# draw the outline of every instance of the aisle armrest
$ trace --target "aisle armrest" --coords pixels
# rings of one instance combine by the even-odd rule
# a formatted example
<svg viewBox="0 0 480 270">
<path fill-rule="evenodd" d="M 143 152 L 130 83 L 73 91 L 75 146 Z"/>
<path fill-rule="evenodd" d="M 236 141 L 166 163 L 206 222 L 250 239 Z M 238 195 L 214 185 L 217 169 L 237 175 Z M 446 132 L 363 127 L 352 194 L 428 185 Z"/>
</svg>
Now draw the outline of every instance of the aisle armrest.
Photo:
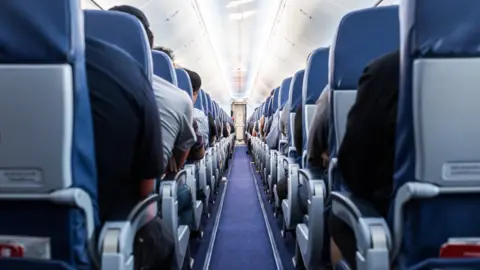
<svg viewBox="0 0 480 270">
<path fill-rule="evenodd" d="M 369 263 L 376 262 L 385 265 L 389 265 L 389 251 L 391 250 L 392 242 L 391 234 L 388 226 L 385 220 L 374 208 L 371 204 L 364 200 L 345 192 L 332 192 L 332 214 L 336 216 L 346 223 L 354 231 L 357 243 L 357 262 L 364 263 L 367 268 Z"/>
</svg>

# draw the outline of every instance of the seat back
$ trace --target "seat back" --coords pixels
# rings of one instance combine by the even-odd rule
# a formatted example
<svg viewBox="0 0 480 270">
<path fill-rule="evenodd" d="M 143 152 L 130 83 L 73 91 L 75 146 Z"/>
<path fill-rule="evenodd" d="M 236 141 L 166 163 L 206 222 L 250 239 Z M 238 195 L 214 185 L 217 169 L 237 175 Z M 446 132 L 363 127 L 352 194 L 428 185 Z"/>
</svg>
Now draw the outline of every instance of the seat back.
<svg viewBox="0 0 480 270">
<path fill-rule="evenodd" d="M 197 96 L 196 102 L 194 103 L 194 107 L 202 111 L 204 110 L 203 105 L 203 95 L 200 94 L 200 92 Z"/>
<path fill-rule="evenodd" d="M 98 226 L 96 170 L 95 166 L 92 119 L 85 70 L 85 44 L 83 30 L 83 16 L 79 1 L 52 0 L 47 2 L 22 0 L 0 2 L 0 105 L 0 213 L 4 217 L 0 223 L 1 242 L 8 241 L 25 249 L 25 259 L 15 260 L 0 259 L 0 265 L 12 269 L 29 269 L 24 267 L 65 269 L 92 268 L 87 246 L 93 248 L 94 230 Z M 32 252 L 33 246 L 38 246 L 46 252 Z"/>
<path fill-rule="evenodd" d="M 273 114 L 275 114 L 279 107 L 279 101 L 280 91 L 280 87 L 278 87 L 274 89 L 273 99 L 272 104 L 272 108 Z"/>
<path fill-rule="evenodd" d="M 292 81 L 292 77 L 288 77 L 282 81 L 279 91 L 278 108 L 281 110 L 283 110 L 288 101 L 290 89 L 290 86 Z"/>
<path fill-rule="evenodd" d="M 480 204 L 480 173 L 479 169 L 480 151 L 480 131 L 476 122 L 480 114 L 480 108 L 478 104 L 480 79 L 478 75 L 480 70 L 480 19 L 477 15 L 480 11 L 480 1 L 467 0 L 460 3 L 453 0 L 409 0 L 402 2 L 400 14 L 401 30 L 401 78 L 398 108 L 396 144 L 396 160 L 394 178 L 396 193 L 394 212 L 394 237 L 400 253 L 399 259 L 402 267 L 410 266 L 426 259 L 438 256 L 440 247 L 450 238 L 473 237 L 480 237 L 480 216 L 475 214 Z M 403 209 L 401 203 L 406 203 Z"/>
<path fill-rule="evenodd" d="M 207 98 L 206 93 L 203 89 L 201 89 L 199 95 L 203 96 L 202 97 L 203 112 L 204 112 L 206 116 L 208 113 L 208 102 Z"/>
<path fill-rule="evenodd" d="M 141 23 L 136 17 L 122 12 L 97 10 L 87 10 L 84 12 L 85 18 L 85 28 L 86 34 L 93 37 L 97 37 L 102 40 L 121 47 L 125 52 L 133 57 L 144 69 L 148 79 L 151 81 L 153 73 L 153 62 L 151 53 L 145 54 L 146 51 L 150 52 L 150 45 L 146 42 L 137 42 L 140 40 L 148 41 L 147 35 Z"/>
<path fill-rule="evenodd" d="M 290 120 L 289 127 L 290 141 L 294 146 L 294 126 L 295 114 L 298 106 L 301 106 L 302 94 L 303 82 L 305 70 L 297 71 L 293 77 L 290 88 L 289 95 L 289 104 Z"/>
<path fill-rule="evenodd" d="M 320 48 L 313 51 L 309 57 L 305 71 L 302 89 L 302 100 L 303 124 L 302 124 L 304 151 L 305 152 L 307 148 L 309 130 L 312 122 L 315 110 L 315 104 L 328 81 L 328 70 L 329 48 Z"/>
<path fill-rule="evenodd" d="M 192 87 L 190 78 L 187 72 L 184 70 L 180 68 L 176 68 L 175 71 L 176 71 L 178 87 L 187 93 L 190 97 L 191 98 L 193 98 L 193 87 Z"/>
<path fill-rule="evenodd" d="M 331 137 L 329 141 L 330 155 L 335 156 L 343 138 L 346 128 L 347 115 L 356 98 L 356 94 L 358 81 L 366 65 L 371 61 L 380 56 L 398 49 L 399 45 L 399 31 L 398 6 L 381 7 L 370 8 L 352 12 L 343 17 L 339 25 L 331 50 L 329 77 L 329 85 L 331 90 L 330 101 L 331 106 L 330 111 L 331 119 L 331 124 L 334 127 L 330 133 Z M 380 37 L 382 42 L 377 42 Z"/>
<path fill-rule="evenodd" d="M 178 86 L 178 80 L 176 71 L 171 60 L 167 54 L 163 52 L 154 50 L 152 53 L 153 68 L 153 72 L 155 75 L 160 77 L 167 81 L 176 86 Z"/>
<path fill-rule="evenodd" d="M 212 113 L 212 102 L 211 98 L 209 94 L 205 92 L 207 108 L 207 113 Z"/>
</svg>

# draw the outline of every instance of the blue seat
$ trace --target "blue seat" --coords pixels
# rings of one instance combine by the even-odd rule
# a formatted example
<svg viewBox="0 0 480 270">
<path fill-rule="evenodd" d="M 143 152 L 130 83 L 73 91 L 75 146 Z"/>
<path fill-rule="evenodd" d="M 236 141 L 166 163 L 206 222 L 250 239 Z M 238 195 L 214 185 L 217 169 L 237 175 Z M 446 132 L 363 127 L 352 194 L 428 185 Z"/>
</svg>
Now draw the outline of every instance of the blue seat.
<svg viewBox="0 0 480 270">
<path fill-rule="evenodd" d="M 93 132 L 88 89 L 86 83 L 83 26 L 83 17 L 79 1 L 54 0 L 46 2 L 22 0 L 0 2 L 0 81 L 0 201 L 0 213 L 3 217 L 0 223 L 0 234 L 14 243 L 25 247 L 26 258 L 0 259 L 0 269 L 91 269 L 98 263 L 94 240 L 96 228 L 99 224 L 98 218 L 96 173 L 94 155 Z M 50 251 L 42 254 L 32 254 L 29 248 L 35 242 L 41 242 L 49 246 Z"/>
<path fill-rule="evenodd" d="M 329 150 L 332 164 L 336 164 L 335 157 L 346 129 L 347 115 L 356 98 L 357 84 L 362 72 L 367 64 L 374 59 L 398 49 L 400 36 L 399 31 L 398 6 L 370 8 L 349 13 L 341 20 L 335 39 L 331 48 L 331 54 L 329 76 L 329 84 L 332 95 L 330 96 L 331 114 L 330 124 L 331 128 L 329 144 Z M 387 246 L 390 239 L 379 240 L 374 235 L 373 237 L 358 240 L 357 246 L 361 247 L 357 255 L 357 269 L 389 269 L 388 254 Z M 341 181 L 339 171 L 331 172 L 336 168 L 330 165 L 327 189 L 339 190 Z M 350 223 L 343 212 L 339 212 L 339 193 L 333 192 L 332 196 L 332 213 L 347 223 Z M 374 230 L 387 224 L 381 219 L 366 220 L 365 228 Z M 380 256 L 387 254 L 387 261 L 379 261 L 375 264 L 370 264 L 369 258 Z M 381 42 L 376 42 L 381 32 Z"/>
<path fill-rule="evenodd" d="M 478 75 L 480 68 L 480 19 L 477 15 L 480 11 L 480 2 L 471 0 L 456 2 L 452 0 L 416 0 L 402 1 L 400 16 L 401 30 L 401 79 L 399 97 L 396 148 L 396 160 L 394 176 L 395 198 L 390 214 L 394 244 L 391 255 L 397 257 L 398 269 L 414 268 L 419 269 L 427 269 L 451 267 L 457 269 L 480 269 L 480 259 L 438 259 L 439 248 L 450 238 L 480 237 L 480 216 L 475 214 L 480 204 L 480 186 L 479 175 L 476 169 L 480 156 L 479 126 L 474 124 L 480 113 L 478 103 L 480 79 Z"/>
<path fill-rule="evenodd" d="M 315 111 L 315 103 L 320 96 L 323 90 L 322 86 L 328 85 L 328 74 L 329 48 L 318 48 L 311 53 L 308 59 L 307 66 L 305 70 L 302 92 L 302 99 L 303 121 L 302 125 L 303 139 L 302 168 L 308 167 L 307 160 L 308 135 Z"/>
<path fill-rule="evenodd" d="M 277 149 L 272 149 L 268 148 L 269 152 L 270 153 L 266 153 L 270 156 L 269 171 L 270 171 L 269 175 L 267 179 L 267 184 L 266 188 L 269 195 L 269 200 L 273 202 L 274 198 L 273 187 L 277 182 L 277 169 L 278 157 L 279 153 Z M 279 105 L 280 87 L 278 87 L 273 90 L 274 91 L 272 97 L 271 106 L 270 108 L 272 117 L 277 113 L 278 105 Z M 272 120 L 275 121 L 275 119 Z"/>
<path fill-rule="evenodd" d="M 400 53 L 401 69 L 397 122 L 396 155 L 394 174 L 394 197 L 390 213 L 392 237 L 384 222 L 382 227 L 378 226 L 374 235 L 387 240 L 388 253 L 382 252 L 381 256 L 371 257 L 365 262 L 369 265 L 377 265 L 390 259 L 390 263 L 395 263 L 397 269 L 479 269 L 480 260 L 475 258 L 437 258 L 441 246 L 451 238 L 460 239 L 480 236 L 480 217 L 474 214 L 479 204 L 479 177 L 476 169 L 478 165 L 480 145 L 477 125 L 472 125 L 479 115 L 477 87 L 480 83 L 478 75 L 480 51 L 480 38 L 478 34 L 480 23 L 477 15 L 480 10 L 480 2 L 471 0 L 459 2 L 449 0 L 404 0 L 400 9 L 401 37 Z M 355 203 L 356 198 L 334 193 L 339 198 L 334 200 L 333 210 L 351 220 L 357 239 L 371 235 L 371 225 L 365 222 L 380 218 L 365 213 L 369 208 L 368 204 Z M 369 249 L 363 244 L 357 245 L 362 253 L 379 250 L 378 243 L 372 242 Z M 358 231 L 358 225 L 370 230 Z"/>
<path fill-rule="evenodd" d="M 185 70 L 180 68 L 176 68 L 175 70 L 177 77 L 178 83 L 178 87 L 187 93 L 190 97 L 191 98 L 193 98 L 193 87 L 192 87 L 190 78 L 188 74 Z"/>
<path fill-rule="evenodd" d="M 90 38 L 94 38 L 110 45 L 110 50 L 120 50 L 136 60 L 143 69 L 147 78 L 151 78 L 153 73 L 152 64 L 152 56 L 142 24 L 134 17 L 121 12 L 84 10 L 85 24 L 85 35 Z M 101 265 L 102 269 L 128 269 L 132 267 L 134 262 L 133 245 L 134 238 L 139 229 L 152 220 L 155 215 L 150 214 L 159 212 L 157 206 L 157 202 L 163 198 L 157 194 L 149 197 L 136 205 L 130 212 L 126 220 L 107 221 L 102 227 L 98 240 L 98 244 L 101 255 Z M 116 25 L 115 30 L 107 27 L 101 27 L 108 25 Z"/>
<path fill-rule="evenodd" d="M 340 23 L 335 40 L 332 46 L 329 75 L 329 86 L 331 90 L 330 101 L 330 125 L 331 127 L 329 137 L 329 154 L 331 161 L 328 174 L 329 175 L 327 187 L 329 192 L 332 188 L 338 190 L 346 188 L 341 185 L 341 178 L 339 173 L 336 169 L 336 156 L 345 132 L 348 113 L 356 98 L 357 86 L 358 81 L 366 65 L 371 61 L 378 57 L 396 50 L 399 48 L 399 31 L 398 6 L 390 6 L 386 7 L 371 8 L 352 12 L 346 15 Z M 376 42 L 380 32 L 382 33 L 382 42 Z"/>
<path fill-rule="evenodd" d="M 149 42 L 143 43 L 137 41 L 147 39 L 146 34 L 141 23 L 136 17 L 122 12 L 97 10 L 85 10 L 85 30 L 87 35 L 94 37 L 99 37 L 100 39 L 115 45 L 122 44 L 121 48 L 128 54 L 132 56 L 145 70 L 148 79 L 151 81 L 153 73 L 153 62 L 151 53 L 145 54 L 145 50 L 151 52 Z M 116 28 L 111 28 L 113 24 Z"/>
<path fill-rule="evenodd" d="M 289 150 L 288 156 L 297 158 L 297 154 L 302 154 L 296 152 L 294 157 L 291 151 L 296 150 L 294 143 L 294 124 L 296 111 L 299 106 L 301 106 L 302 94 L 303 82 L 304 78 L 305 70 L 301 70 L 297 71 L 293 77 L 290 88 L 289 95 L 288 104 L 288 108 L 290 113 L 288 129 L 289 138 L 292 147 Z"/>
<path fill-rule="evenodd" d="M 287 139 L 289 142 L 290 147 L 288 149 L 287 156 L 281 156 L 277 166 L 278 168 L 278 175 L 285 175 L 284 170 L 287 169 L 289 173 L 297 173 L 299 168 L 297 157 L 297 152 L 294 146 L 294 127 L 295 113 L 298 106 L 300 105 L 304 74 L 304 70 L 300 70 L 295 73 L 290 82 L 288 93 L 288 99 L 284 106 L 283 110 L 288 110 L 289 114 L 289 117 L 286 129 L 288 130 L 288 135 Z M 285 223 L 285 229 L 281 232 L 285 236 L 285 230 L 294 230 L 297 223 L 301 221 L 301 212 L 298 203 L 298 175 L 292 175 L 288 174 L 287 179 L 287 198 L 282 201 L 284 202 L 279 202 L 278 195 L 276 192 L 276 188 L 274 187 L 275 200 L 282 204 L 283 215 Z M 282 91 L 281 95 L 283 96 L 284 90 L 281 86 Z M 295 165 L 295 169 L 288 168 Z"/>
<path fill-rule="evenodd" d="M 163 52 L 154 50 L 152 53 L 153 68 L 153 72 L 155 75 L 160 77 L 167 81 L 176 86 L 178 86 L 178 81 L 176 69 L 175 69 L 171 60 L 167 54 Z"/>
</svg>

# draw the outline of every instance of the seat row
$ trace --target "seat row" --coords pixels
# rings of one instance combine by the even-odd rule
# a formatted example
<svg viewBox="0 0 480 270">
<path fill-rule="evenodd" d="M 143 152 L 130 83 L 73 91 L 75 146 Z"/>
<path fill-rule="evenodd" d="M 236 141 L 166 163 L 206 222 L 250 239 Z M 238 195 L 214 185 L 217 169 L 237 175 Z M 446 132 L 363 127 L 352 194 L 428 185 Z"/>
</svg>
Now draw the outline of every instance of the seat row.
<svg viewBox="0 0 480 270">
<path fill-rule="evenodd" d="M 201 218 L 203 214 L 209 215 L 209 204 L 214 201 L 227 160 L 231 156 L 234 140 L 233 135 L 219 140 L 207 150 L 207 156 L 196 165 L 186 165 L 174 179 L 162 179 L 156 192 L 135 206 L 125 220 L 108 221 L 104 224 L 98 224 L 97 184 L 94 154 L 94 142 L 85 67 L 85 35 L 104 41 L 108 49 L 121 51 L 136 60 L 150 80 L 154 73 L 191 94 L 192 88 L 187 73 L 181 69 L 174 69 L 172 63 L 164 54 L 151 51 L 144 29 L 136 18 L 127 14 L 109 11 L 82 11 L 78 0 L 67 1 L 52 0 L 47 3 L 25 0 L 15 0 L 0 3 L 0 150 L 0 211 L 5 218 L 0 222 L 1 248 L 0 269 L 133 269 L 135 257 L 133 243 L 136 232 L 159 213 L 174 233 L 177 264 L 180 269 L 186 260 L 190 265 L 190 260 L 186 257 L 191 230 L 201 231 Z M 176 187 L 183 182 L 189 185 L 193 201 L 195 221 L 192 227 L 178 225 Z M 202 90 L 199 108 L 206 113 L 211 112 L 215 121 L 225 124 L 231 123 L 231 119 L 207 93 Z M 38 245 L 46 248 L 38 254 L 16 254 L 16 246 Z M 197 187 L 205 191 L 205 200 L 197 200 Z M 199 173 L 197 178 L 195 166 L 199 166 Z"/>
<path fill-rule="evenodd" d="M 480 216 L 474 214 L 479 205 L 480 177 L 477 170 L 480 146 L 479 131 L 474 121 L 480 113 L 480 107 L 476 104 L 479 64 L 480 22 L 474 14 L 480 11 L 479 1 L 429 0 L 402 0 L 399 6 L 377 7 L 350 12 L 342 18 L 331 46 L 314 50 L 309 57 L 306 68 L 285 79 L 269 98 L 256 109 L 248 121 L 255 124 L 283 109 L 290 112 L 288 137 L 282 137 L 275 150 L 269 148 L 263 137 L 250 135 L 254 162 L 261 172 L 263 184 L 277 214 L 282 214 L 283 223 L 282 234 L 290 231 L 296 235 L 295 263 L 308 269 L 316 269 L 329 263 L 328 232 L 325 219 L 329 214 L 338 217 L 354 231 L 356 240 L 356 269 L 447 269 L 472 269 L 480 267 L 480 260 L 474 255 L 449 258 L 439 257 L 440 248 L 450 243 L 478 243 L 480 239 Z M 338 166 L 337 154 L 345 132 L 348 113 L 356 100 L 357 83 L 366 64 L 394 50 L 400 50 L 400 86 L 395 149 L 394 192 L 391 196 L 391 208 L 388 220 L 381 216 L 372 206 L 348 192 L 348 187 L 344 184 Z M 329 166 L 326 172 L 317 170 L 309 165 L 307 159 L 307 144 L 315 110 L 315 103 L 322 92 L 329 88 Z M 303 153 L 297 153 L 293 143 L 295 109 L 300 103 L 302 107 Z M 308 187 L 308 213 L 303 213 L 299 207 L 298 188 L 301 184 Z M 285 176 L 288 183 L 287 198 L 279 202 L 276 185 Z M 350 269 L 349 264 L 343 261 L 335 267 Z"/>
</svg>

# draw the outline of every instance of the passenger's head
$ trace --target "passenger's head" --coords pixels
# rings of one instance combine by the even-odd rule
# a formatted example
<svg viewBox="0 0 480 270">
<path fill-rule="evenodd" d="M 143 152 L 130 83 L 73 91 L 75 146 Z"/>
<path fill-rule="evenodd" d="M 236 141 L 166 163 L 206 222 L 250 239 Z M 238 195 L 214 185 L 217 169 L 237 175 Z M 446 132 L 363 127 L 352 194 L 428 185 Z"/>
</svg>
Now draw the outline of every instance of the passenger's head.
<svg viewBox="0 0 480 270">
<path fill-rule="evenodd" d="M 193 102 L 196 102 L 201 86 L 202 82 L 200 76 L 195 72 L 188 69 L 184 69 L 188 74 L 190 78 L 193 90 Z"/>
<path fill-rule="evenodd" d="M 175 60 L 175 58 L 173 50 L 169 48 L 161 46 L 156 46 L 153 50 L 162 52 L 168 55 L 168 56 L 171 60 L 173 63 Z"/>
<path fill-rule="evenodd" d="M 139 9 L 132 6 L 126 5 L 122 5 L 118 6 L 113 6 L 110 10 L 114 11 L 123 12 L 134 16 L 140 21 L 144 28 L 146 32 L 149 41 L 150 47 L 153 47 L 154 38 L 153 33 L 150 29 L 150 26 L 147 18 L 143 12 Z"/>
</svg>

